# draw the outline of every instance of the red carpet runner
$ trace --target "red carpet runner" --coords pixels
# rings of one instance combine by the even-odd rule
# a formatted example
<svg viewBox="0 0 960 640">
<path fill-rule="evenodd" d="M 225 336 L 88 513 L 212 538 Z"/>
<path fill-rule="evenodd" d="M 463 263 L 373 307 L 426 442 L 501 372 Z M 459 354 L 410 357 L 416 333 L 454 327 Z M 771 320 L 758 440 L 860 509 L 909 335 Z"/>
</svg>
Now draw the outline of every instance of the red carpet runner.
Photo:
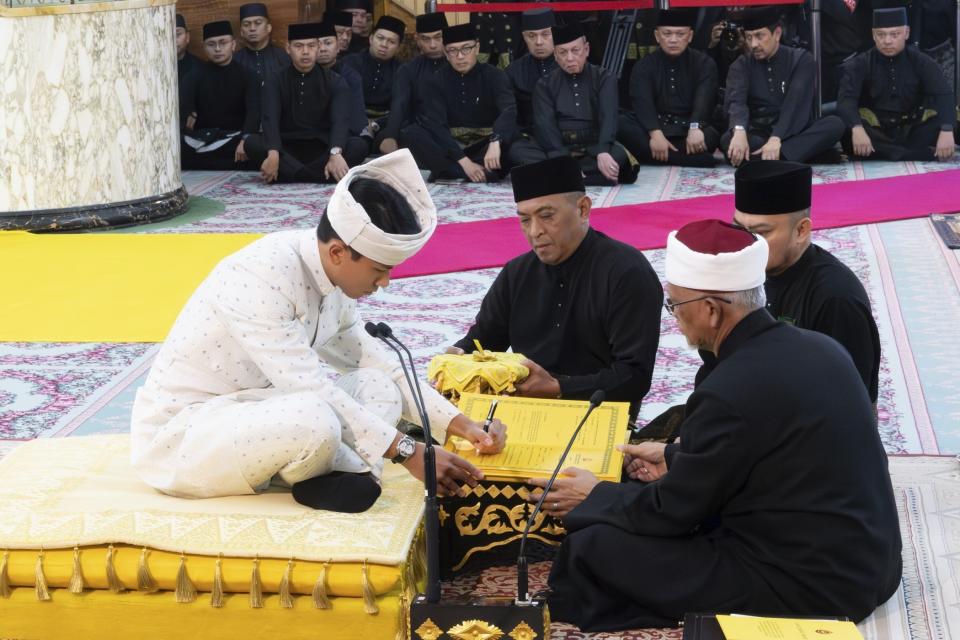
<svg viewBox="0 0 960 640">
<path fill-rule="evenodd" d="M 831 228 L 920 217 L 933 213 L 960 212 L 960 169 L 916 175 L 872 180 L 814 185 L 812 215 L 814 228 Z M 440 225 L 424 249 L 392 271 L 395 278 L 455 272 L 502 266 L 510 259 L 529 250 L 516 217 Z M 707 218 L 731 219 L 734 211 L 733 194 L 593 209 L 590 225 L 606 234 L 641 249 L 664 248 L 668 233 L 691 221 Z"/>
</svg>

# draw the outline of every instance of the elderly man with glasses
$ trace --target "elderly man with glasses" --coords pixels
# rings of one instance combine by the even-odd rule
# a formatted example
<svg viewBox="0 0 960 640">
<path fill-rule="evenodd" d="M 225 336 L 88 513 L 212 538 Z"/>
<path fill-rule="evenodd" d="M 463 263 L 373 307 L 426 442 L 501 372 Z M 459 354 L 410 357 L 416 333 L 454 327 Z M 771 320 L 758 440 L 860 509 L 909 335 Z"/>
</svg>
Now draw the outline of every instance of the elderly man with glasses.
<svg viewBox="0 0 960 640">
<path fill-rule="evenodd" d="M 485 63 L 478 63 L 478 43 L 476 31 L 472 23 L 443 28 L 443 46 L 449 65 L 432 74 L 423 74 L 417 94 L 424 97 L 423 109 L 416 117 L 417 122 L 401 131 L 401 143 L 409 148 L 420 166 L 431 171 L 430 179 L 467 180 L 474 182 L 500 181 L 507 169 L 507 149 L 517 135 L 516 103 L 508 78 L 502 70 Z"/>
<path fill-rule="evenodd" d="M 716 611 L 789 616 L 845 616 L 859 622 L 896 592 L 901 579 L 901 542 L 897 512 L 885 455 L 867 393 L 847 352 L 834 339 L 778 321 L 764 308 L 768 245 L 763 238 L 719 219 L 691 222 L 668 236 L 665 264 L 667 303 L 689 345 L 715 354 L 719 364 L 690 394 L 678 444 L 625 445 L 629 482 L 600 482 L 588 471 L 568 468 L 546 498 L 547 512 L 562 519 L 568 532 L 551 569 L 548 600 L 552 619 L 574 623 L 587 632 L 676 625 L 687 612 Z"/>
</svg>

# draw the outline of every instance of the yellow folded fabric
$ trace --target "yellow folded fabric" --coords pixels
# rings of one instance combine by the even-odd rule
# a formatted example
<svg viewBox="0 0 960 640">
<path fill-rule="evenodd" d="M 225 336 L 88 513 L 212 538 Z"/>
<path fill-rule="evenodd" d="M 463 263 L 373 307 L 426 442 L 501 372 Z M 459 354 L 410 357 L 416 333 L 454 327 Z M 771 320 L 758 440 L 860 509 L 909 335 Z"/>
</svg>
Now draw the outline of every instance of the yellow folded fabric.
<svg viewBox="0 0 960 640">
<path fill-rule="evenodd" d="M 514 353 L 492 352 L 479 349 L 473 353 L 461 355 L 451 354 L 442 354 L 434 357 L 428 367 L 428 377 L 436 382 L 438 390 L 443 394 L 454 399 L 466 393 L 479 393 L 496 395 L 516 392 L 515 383 L 522 381 L 529 375 L 529 369 L 520 363 L 525 359 L 525 355 Z"/>
</svg>

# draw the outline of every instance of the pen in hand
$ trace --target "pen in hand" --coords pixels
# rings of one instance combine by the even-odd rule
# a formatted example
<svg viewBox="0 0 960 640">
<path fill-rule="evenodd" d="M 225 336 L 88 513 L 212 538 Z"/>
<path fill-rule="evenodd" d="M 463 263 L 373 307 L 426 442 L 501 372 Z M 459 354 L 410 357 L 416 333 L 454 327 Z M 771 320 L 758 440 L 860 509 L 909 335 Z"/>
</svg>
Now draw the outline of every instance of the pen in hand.
<svg viewBox="0 0 960 640">
<path fill-rule="evenodd" d="M 483 432 L 489 432 L 489 429 L 494 418 L 495 412 L 498 405 L 498 400 L 494 399 L 491 403 L 491 405 L 485 420 L 483 424 Z"/>
</svg>

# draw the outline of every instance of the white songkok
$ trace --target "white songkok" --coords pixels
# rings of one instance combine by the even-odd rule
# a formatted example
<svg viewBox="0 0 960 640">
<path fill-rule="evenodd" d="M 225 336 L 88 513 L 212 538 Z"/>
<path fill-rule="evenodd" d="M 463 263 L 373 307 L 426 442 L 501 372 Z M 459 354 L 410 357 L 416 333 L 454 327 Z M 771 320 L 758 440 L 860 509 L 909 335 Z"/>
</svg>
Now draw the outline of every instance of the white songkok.
<svg viewBox="0 0 960 640">
<path fill-rule="evenodd" d="M 768 246 L 764 239 L 741 228 L 718 220 L 702 220 L 687 224 L 679 230 L 669 233 L 666 251 L 665 270 L 666 282 L 693 290 L 725 292 L 743 291 L 753 289 L 765 284 Z"/>
<path fill-rule="evenodd" d="M 417 165 L 408 149 L 402 149 L 350 169 L 338 183 L 327 207 L 326 214 L 333 229 L 343 242 L 367 258 L 387 266 L 395 266 L 413 255 L 423 247 L 434 232 L 437 222 L 437 212 Z M 359 178 L 369 178 L 386 184 L 397 190 L 411 206 L 420 224 L 421 231 L 415 234 L 393 234 L 385 232 L 372 223 L 368 214 L 356 201 L 348 189 L 352 182 Z"/>
</svg>

